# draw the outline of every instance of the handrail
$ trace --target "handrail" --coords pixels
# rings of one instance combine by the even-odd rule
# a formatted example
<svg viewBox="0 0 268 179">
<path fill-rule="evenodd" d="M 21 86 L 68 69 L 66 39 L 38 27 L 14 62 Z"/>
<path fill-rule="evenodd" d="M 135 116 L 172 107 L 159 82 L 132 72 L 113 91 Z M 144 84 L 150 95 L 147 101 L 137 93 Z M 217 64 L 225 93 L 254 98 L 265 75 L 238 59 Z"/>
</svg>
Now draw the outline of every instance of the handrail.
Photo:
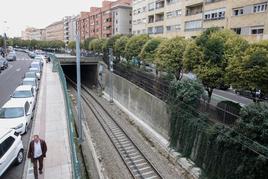
<svg viewBox="0 0 268 179">
<path fill-rule="evenodd" d="M 76 146 L 77 140 L 75 132 L 75 124 L 74 117 L 71 104 L 70 98 L 67 91 L 67 84 L 64 73 L 57 58 L 54 54 L 49 54 L 50 57 L 53 64 L 52 72 L 58 72 L 60 79 L 62 88 L 64 92 L 64 97 L 66 110 L 67 114 L 67 118 L 68 134 L 71 152 L 72 172 L 72 178 L 75 179 L 80 179 L 81 177 L 80 164 L 78 159 Z"/>
</svg>

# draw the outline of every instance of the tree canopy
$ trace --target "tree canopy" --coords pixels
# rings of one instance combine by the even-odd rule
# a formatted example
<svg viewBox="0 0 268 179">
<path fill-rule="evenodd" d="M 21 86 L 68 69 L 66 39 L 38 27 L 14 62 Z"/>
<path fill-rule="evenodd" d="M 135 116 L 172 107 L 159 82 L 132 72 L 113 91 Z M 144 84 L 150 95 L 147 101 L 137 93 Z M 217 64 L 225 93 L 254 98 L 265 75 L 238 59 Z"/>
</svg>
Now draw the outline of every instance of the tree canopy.
<svg viewBox="0 0 268 179">
<path fill-rule="evenodd" d="M 165 39 L 157 37 L 159 38 L 153 38 L 147 41 L 143 47 L 140 54 L 139 53 L 139 57 L 143 60 L 148 63 L 153 63 L 156 55 L 157 49 L 160 44 L 160 43 Z"/>
<path fill-rule="evenodd" d="M 147 35 L 139 35 L 135 36 L 132 36 L 128 41 L 125 48 L 125 55 L 127 59 L 127 60 L 131 60 L 134 57 L 138 57 L 145 43 L 149 40 L 149 36 Z"/>
<path fill-rule="evenodd" d="M 162 42 L 158 47 L 156 54 L 156 57 L 154 62 L 157 66 L 158 69 L 167 71 L 175 75 L 176 78 L 179 79 L 181 78 L 181 73 L 183 69 L 183 55 L 187 43 L 185 39 L 180 37 L 176 37 L 176 38 L 167 39 Z"/>
<path fill-rule="evenodd" d="M 128 42 L 129 38 L 127 36 L 123 36 L 118 39 L 116 41 L 114 45 L 114 54 L 117 58 L 124 57 L 124 58 L 126 57 L 125 53 L 125 49 L 126 45 Z"/>
</svg>

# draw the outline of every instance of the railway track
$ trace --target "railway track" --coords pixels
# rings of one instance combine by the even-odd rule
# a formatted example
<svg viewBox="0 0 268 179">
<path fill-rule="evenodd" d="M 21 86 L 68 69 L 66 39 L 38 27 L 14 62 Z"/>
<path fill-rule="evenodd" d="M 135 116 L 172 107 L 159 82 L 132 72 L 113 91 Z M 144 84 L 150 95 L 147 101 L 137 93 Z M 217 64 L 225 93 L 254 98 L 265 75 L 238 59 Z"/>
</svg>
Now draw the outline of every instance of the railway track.
<svg viewBox="0 0 268 179">
<path fill-rule="evenodd" d="M 82 85 L 81 88 L 81 97 L 91 110 L 93 114 L 96 118 L 109 138 L 126 166 L 131 174 L 135 179 L 161 179 L 163 178 L 157 170 L 141 151 L 138 147 L 133 141 L 127 134 L 124 129 L 120 127 L 113 117 L 110 114 L 100 103 L 91 93 L 88 88 Z M 67 80 L 72 87 L 76 88 L 76 85 L 70 78 L 66 77 Z"/>
</svg>

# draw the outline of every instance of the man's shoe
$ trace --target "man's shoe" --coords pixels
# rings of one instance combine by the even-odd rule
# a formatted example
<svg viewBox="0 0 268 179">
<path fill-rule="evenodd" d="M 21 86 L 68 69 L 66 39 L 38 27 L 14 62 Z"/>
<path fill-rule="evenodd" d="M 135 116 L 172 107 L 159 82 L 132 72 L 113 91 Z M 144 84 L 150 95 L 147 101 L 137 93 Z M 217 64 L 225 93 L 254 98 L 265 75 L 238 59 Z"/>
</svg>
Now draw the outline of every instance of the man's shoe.
<svg viewBox="0 0 268 179">
<path fill-rule="evenodd" d="M 42 170 L 39 170 L 39 174 L 42 174 L 43 173 Z"/>
</svg>

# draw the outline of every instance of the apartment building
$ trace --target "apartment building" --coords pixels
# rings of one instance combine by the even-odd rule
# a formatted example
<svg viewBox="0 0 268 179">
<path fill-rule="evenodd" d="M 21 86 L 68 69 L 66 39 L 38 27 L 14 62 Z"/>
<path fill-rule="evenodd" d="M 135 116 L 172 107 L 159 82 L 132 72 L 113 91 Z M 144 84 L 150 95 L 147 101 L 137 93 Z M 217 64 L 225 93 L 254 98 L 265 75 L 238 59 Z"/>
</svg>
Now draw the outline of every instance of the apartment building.
<svg viewBox="0 0 268 179">
<path fill-rule="evenodd" d="M 21 36 L 23 40 L 45 40 L 46 38 L 46 34 L 45 29 L 28 28 L 27 28 L 23 31 L 22 30 L 22 34 Z"/>
<path fill-rule="evenodd" d="M 99 37 L 103 38 L 110 37 L 116 34 L 131 34 L 132 30 L 131 23 L 132 23 L 131 18 L 132 15 L 131 0 L 120 0 L 116 1 L 102 1 L 102 7 L 91 7 L 89 12 L 81 12 L 79 17 L 77 20 L 77 29 L 80 35 L 82 41 L 90 37 Z"/>
<path fill-rule="evenodd" d="M 75 41 L 76 39 L 76 22 L 77 16 L 67 16 L 63 18 L 64 28 L 64 40 L 65 44 L 67 44 L 71 41 Z"/>
<path fill-rule="evenodd" d="M 23 31 L 21 33 L 21 38 L 24 40 L 31 40 L 31 35 L 32 31 L 36 28 L 29 27 L 27 28 Z"/>
<path fill-rule="evenodd" d="M 132 33 L 132 8 L 130 4 L 126 3 L 116 3 L 118 4 L 114 4 L 111 8 L 112 14 L 112 35 L 121 34 L 127 35 Z"/>
<path fill-rule="evenodd" d="M 62 19 L 61 21 L 55 22 L 50 25 L 46 27 L 46 40 L 59 40 L 64 41 L 64 22 Z"/>
<path fill-rule="evenodd" d="M 147 34 L 155 36 L 161 36 L 168 37 L 177 36 L 194 37 L 201 33 L 205 29 L 211 27 L 220 27 L 234 30 L 236 33 L 241 35 L 251 41 L 263 39 L 268 39 L 268 21 L 267 0 L 133 0 L 133 9 L 132 34 Z"/>
</svg>

